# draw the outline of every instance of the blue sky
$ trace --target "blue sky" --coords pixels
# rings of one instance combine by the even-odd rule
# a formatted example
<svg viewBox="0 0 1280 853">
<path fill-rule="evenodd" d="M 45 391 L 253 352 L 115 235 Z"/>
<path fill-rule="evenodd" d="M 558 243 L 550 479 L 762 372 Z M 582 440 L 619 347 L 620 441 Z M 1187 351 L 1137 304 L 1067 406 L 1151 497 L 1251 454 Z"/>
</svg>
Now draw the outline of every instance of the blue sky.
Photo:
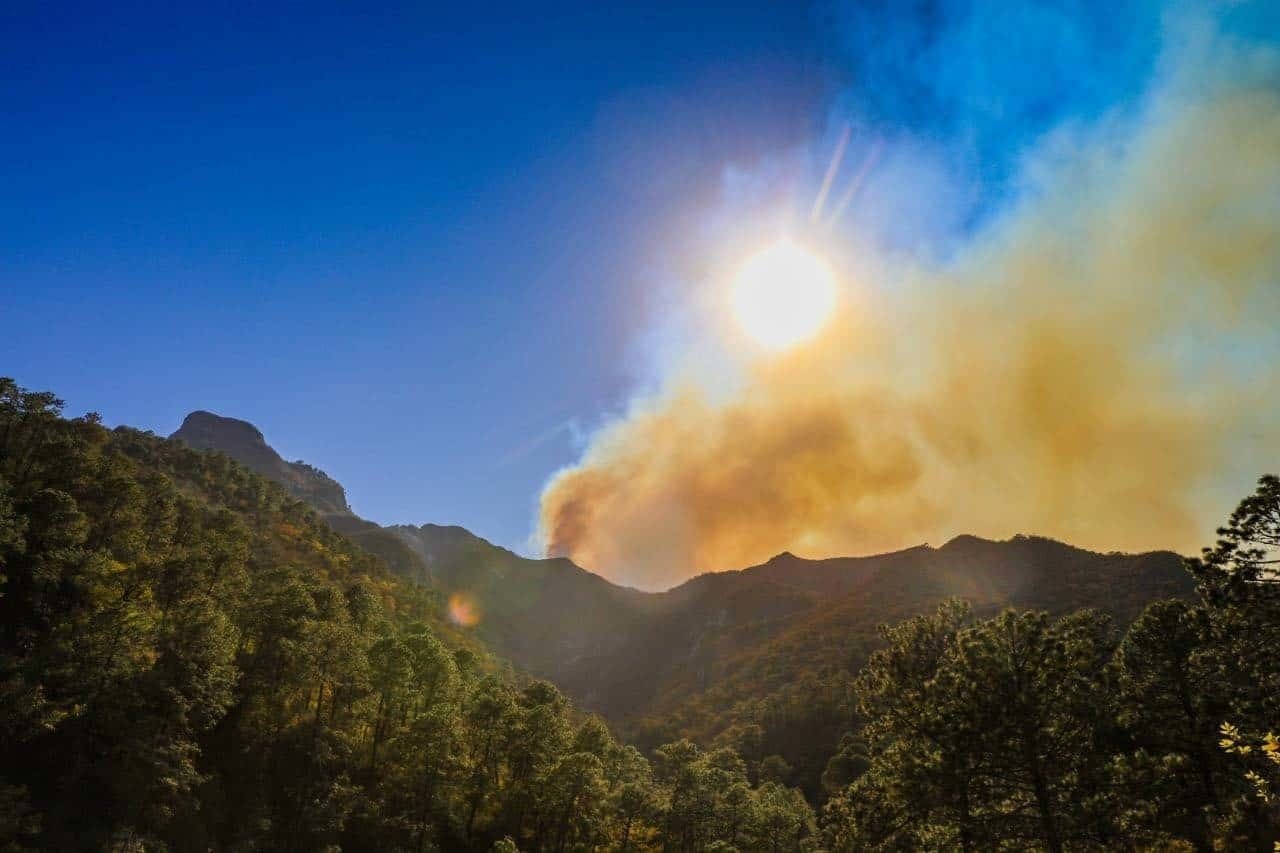
<svg viewBox="0 0 1280 853">
<path fill-rule="evenodd" d="M 507 545 L 525 541 L 539 485 L 575 453 L 570 433 L 552 428 L 618 406 L 630 379 L 628 340 L 644 283 L 634 274 L 654 223 L 718 180 L 719 164 L 810 134 L 822 90 L 821 35 L 807 10 L 769 3 L 653 8 L 653 4 L 415 4 L 364 11 L 321 4 L 14 5 L 0 12 L 0 166 L 5 191 L 0 213 L 0 372 L 63 395 L 71 413 L 99 410 L 107 420 L 169 433 L 195 407 L 249 419 L 289 458 L 305 457 L 345 483 L 356 510 L 379 521 L 463 523 Z M 644 150 L 665 137 L 673 150 Z"/>
<path fill-rule="evenodd" d="M 1159 7 L 1137 3 L 1120 15 L 1112 4 L 1036 3 L 1010 14 L 1007 4 L 972 1 L 900 4 L 703 3 L 475 4 L 14 4 L 0 11 L 0 323 L 0 372 L 64 396 L 72 415 L 95 409 L 108 421 L 170 433 L 188 410 L 202 408 L 254 421 L 282 453 L 323 467 L 345 485 L 356 511 L 377 521 L 459 523 L 502 544 L 524 546 L 541 484 L 581 449 L 573 435 L 624 404 L 644 367 L 640 352 L 665 239 L 720 192 L 727 166 L 743 169 L 800 151 L 819 177 L 840 124 L 933 146 L 962 200 L 956 221 L 969 228 L 998 204 L 1024 147 L 1064 119 L 1097 114 L 1139 94 L 1156 60 Z"/>
</svg>

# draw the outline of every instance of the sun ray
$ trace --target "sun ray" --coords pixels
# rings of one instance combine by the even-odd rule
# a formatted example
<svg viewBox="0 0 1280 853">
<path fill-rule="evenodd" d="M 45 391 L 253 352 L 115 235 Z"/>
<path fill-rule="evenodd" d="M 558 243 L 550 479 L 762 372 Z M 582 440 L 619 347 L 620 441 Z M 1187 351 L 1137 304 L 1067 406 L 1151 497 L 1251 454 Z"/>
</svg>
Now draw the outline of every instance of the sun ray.
<svg viewBox="0 0 1280 853">
<path fill-rule="evenodd" d="M 831 215 L 826 222 L 823 227 L 830 230 L 841 217 L 861 187 L 870 171 L 878 161 L 883 149 L 883 140 L 878 138 L 865 158 L 861 166 L 845 192 L 840 198 Z"/>
<path fill-rule="evenodd" d="M 843 159 L 850 136 L 850 127 L 847 123 L 843 128 L 831 160 L 826 171 L 820 190 L 815 200 L 810 216 L 810 223 L 816 223 L 821 215 L 824 204 Z"/>
</svg>

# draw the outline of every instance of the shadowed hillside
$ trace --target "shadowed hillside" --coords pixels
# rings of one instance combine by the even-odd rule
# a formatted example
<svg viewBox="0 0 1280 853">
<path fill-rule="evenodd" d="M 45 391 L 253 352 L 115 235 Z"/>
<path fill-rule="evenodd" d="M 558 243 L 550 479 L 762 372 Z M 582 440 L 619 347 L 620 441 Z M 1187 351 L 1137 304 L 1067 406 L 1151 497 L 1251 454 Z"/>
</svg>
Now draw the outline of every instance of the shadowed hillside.
<svg viewBox="0 0 1280 853">
<path fill-rule="evenodd" d="M 964 598 L 982 615 L 1010 606 L 1062 613 L 1094 607 L 1125 624 L 1154 599 L 1189 596 L 1192 585 L 1176 553 L 1099 554 L 1040 537 L 1018 536 L 1003 542 L 962 535 L 937 548 L 924 545 L 884 555 L 810 560 L 786 552 L 755 568 L 701 575 L 663 593 L 648 593 L 617 586 L 565 559 L 527 559 L 458 527 L 433 525 L 382 527 L 353 515 L 343 502 L 322 513 L 332 526 L 388 561 L 400 574 L 464 599 L 477 620 L 473 631 L 496 652 L 532 674 L 551 679 L 584 707 L 599 712 L 647 748 L 679 736 L 727 740 L 749 758 L 781 753 L 796 769 L 798 782 L 814 795 L 821 768 L 852 720 L 842 686 L 881 642 L 876 627 L 929 611 L 949 596 Z M 201 446 L 222 451 L 293 489 L 319 509 L 336 505 L 329 497 L 342 488 L 312 489 L 303 475 L 316 469 L 283 461 L 248 423 L 194 413 Z"/>
<path fill-rule="evenodd" d="M 1098 608 L 1123 626 L 1155 599 L 1189 596 L 1193 586 L 1178 555 L 1166 551 L 1142 555 L 1097 554 L 1043 538 L 1020 536 L 1003 542 L 962 536 L 939 548 L 924 546 L 872 557 L 806 560 L 787 553 L 744 571 L 703 575 L 663 595 L 685 600 L 683 619 L 668 621 L 666 636 L 683 635 L 688 643 L 682 655 L 679 643 L 669 643 L 670 660 L 632 714 L 621 712 L 624 728 L 643 746 L 679 735 L 732 745 L 750 759 L 780 754 L 795 768 L 796 780 L 810 796 L 819 796 L 821 771 L 842 737 L 854 724 L 850 687 L 853 676 L 883 640 L 876 629 L 929 611 L 951 596 L 965 598 L 979 615 L 990 615 L 1006 607 L 1044 609 L 1059 615 L 1081 608 Z M 808 603 L 785 616 L 735 619 L 733 609 L 716 604 L 729 596 L 742 597 L 750 589 L 762 600 Z"/>
</svg>

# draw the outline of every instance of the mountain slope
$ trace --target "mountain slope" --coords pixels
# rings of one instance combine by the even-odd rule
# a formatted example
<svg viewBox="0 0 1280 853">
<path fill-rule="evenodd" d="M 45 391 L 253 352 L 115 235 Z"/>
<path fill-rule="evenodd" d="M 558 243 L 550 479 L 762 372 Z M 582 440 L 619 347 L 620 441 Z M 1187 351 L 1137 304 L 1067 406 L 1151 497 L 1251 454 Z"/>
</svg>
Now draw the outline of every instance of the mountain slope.
<svg viewBox="0 0 1280 853">
<path fill-rule="evenodd" d="M 466 604 L 476 635 L 498 654 L 536 676 L 551 679 L 583 706 L 601 713 L 645 747 L 685 735 L 704 741 L 727 738 L 750 759 L 778 752 L 796 766 L 797 780 L 813 795 L 823 764 L 852 720 L 843 686 L 880 641 L 876 627 L 931 610 L 946 597 L 963 597 L 982 615 L 1009 606 L 1062 612 L 1096 607 L 1125 624 L 1153 599 L 1188 596 L 1193 586 L 1176 553 L 1099 554 L 1040 537 L 1020 536 L 1001 542 L 963 535 L 938 548 L 922 546 L 882 555 L 811 560 L 784 553 L 756 567 L 699 576 L 663 593 L 648 593 L 617 586 L 565 559 L 528 560 L 460 528 L 434 525 L 382 527 L 346 512 L 325 512 L 328 523 L 387 560 L 404 577 L 430 584 Z M 296 480 L 299 471 L 246 439 L 242 423 L 225 419 L 230 426 L 206 423 L 199 440 L 276 476 Z"/>
<path fill-rule="evenodd" d="M 532 674 L 553 679 L 572 695 L 586 698 L 592 708 L 612 707 L 615 690 L 597 685 L 615 679 L 616 661 L 625 654 L 624 641 L 643 632 L 646 594 L 616 586 L 564 559 L 530 560 L 496 546 L 462 528 L 429 524 L 383 528 L 352 513 L 340 486 L 317 469 L 300 462 L 286 463 L 251 423 L 206 412 L 192 412 L 171 437 L 204 450 L 221 452 L 284 486 L 292 494 L 312 504 L 332 528 L 385 561 L 398 575 L 462 598 L 478 620 L 472 629 L 494 652 Z M 334 486 L 343 499 L 334 500 Z"/>
<path fill-rule="evenodd" d="M 786 554 L 749 570 L 697 577 L 671 593 L 691 596 L 690 613 L 715 614 L 714 602 L 753 579 L 762 585 L 813 595 L 814 605 L 788 618 L 719 625 L 708 619 L 684 659 L 673 661 L 637 713 L 623 715 L 623 727 L 642 747 L 681 736 L 730 744 L 751 759 L 779 753 L 795 768 L 797 780 L 810 796 L 818 796 L 821 771 L 844 733 L 853 727 L 854 717 L 847 686 L 868 655 L 883 642 L 876 628 L 930 611 L 949 596 L 966 599 L 980 617 L 1010 606 L 1063 614 L 1082 608 L 1102 609 L 1122 628 L 1153 600 L 1190 597 L 1193 586 L 1179 556 L 1168 551 L 1137 555 L 1094 553 L 1044 538 L 1021 536 L 997 542 L 964 535 L 937 549 L 924 546 L 872 557 L 807 560 Z"/>
<path fill-rule="evenodd" d="M 300 461 L 287 463 L 265 440 L 262 432 L 249 422 L 220 416 L 206 411 L 194 411 L 187 416 L 177 431 L 170 436 L 197 450 L 220 450 L 254 471 L 282 485 L 292 496 L 309 504 L 320 513 L 351 513 L 343 487 L 322 471 Z"/>
<path fill-rule="evenodd" d="M 180 427 L 170 437 L 195 449 L 221 452 L 253 471 L 283 486 L 291 496 L 310 504 L 332 528 L 383 560 L 401 576 L 420 581 L 425 579 L 427 572 L 423 564 L 400 538 L 355 515 L 348 504 L 344 488 L 320 469 L 301 461 L 287 462 L 266 441 L 260 430 L 251 423 L 205 411 L 196 411 L 187 415 Z"/>
<path fill-rule="evenodd" d="M 413 761 L 395 722 L 403 691 L 424 693 L 433 673 L 464 691 L 490 682 L 504 696 L 516 694 L 513 673 L 443 617 L 444 600 L 431 590 L 399 580 L 386 566 L 333 531 L 310 506 L 223 454 L 209 454 L 129 428 L 105 429 L 94 416 L 68 420 L 53 394 L 28 391 L 0 376 L 0 847 L 5 850 L 337 849 L 407 849 L 406 820 L 421 812 L 370 821 L 349 820 L 356 801 L 376 801 L 390 760 Z M 381 843 L 360 843 L 375 832 Z"/>
<path fill-rule="evenodd" d="M 95 416 L 65 420 L 59 399 L 0 381 L 0 850 L 495 850 L 675 849 L 692 803 L 714 815 L 737 809 L 733 825 L 700 815 L 692 834 L 710 846 L 767 849 L 781 836 L 808 845 L 816 832 L 814 811 L 798 792 L 752 777 L 734 754 L 670 744 L 660 775 L 635 748 L 619 744 L 598 718 L 582 714 L 550 683 L 521 678 L 485 652 L 474 634 L 446 621 L 446 600 L 433 588 L 398 578 L 382 562 L 333 530 L 316 510 L 231 458 L 123 427 L 108 431 Z M 548 577 L 587 575 L 562 561 L 546 561 Z M 469 533 L 428 529 L 465 545 Z"/>
</svg>

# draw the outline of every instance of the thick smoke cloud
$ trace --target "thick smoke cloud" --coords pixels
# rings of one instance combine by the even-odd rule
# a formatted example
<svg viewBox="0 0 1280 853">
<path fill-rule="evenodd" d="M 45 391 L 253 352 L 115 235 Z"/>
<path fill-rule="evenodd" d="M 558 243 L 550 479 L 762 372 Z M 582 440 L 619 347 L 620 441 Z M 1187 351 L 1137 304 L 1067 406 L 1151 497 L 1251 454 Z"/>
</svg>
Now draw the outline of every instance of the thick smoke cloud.
<svg viewBox="0 0 1280 853">
<path fill-rule="evenodd" d="M 1275 467 L 1280 428 L 1280 147 L 1280 95 L 1273 56 L 1264 51 L 1211 43 L 1204 37 L 1195 64 L 1172 69 L 1138 112 L 1050 133 L 1023 162 L 1020 197 L 945 262 L 869 259 L 845 267 L 846 309 L 809 347 L 744 364 L 729 394 L 677 366 L 661 389 L 634 401 L 626 415 L 595 434 L 579 463 L 555 475 L 542 495 L 540 529 L 545 547 L 617 581 L 648 588 L 664 588 L 697 572 L 749 566 L 785 549 L 812 556 L 875 552 L 968 533 L 999 537 L 1026 531 L 1098 549 L 1197 548 L 1256 475 Z"/>
</svg>

